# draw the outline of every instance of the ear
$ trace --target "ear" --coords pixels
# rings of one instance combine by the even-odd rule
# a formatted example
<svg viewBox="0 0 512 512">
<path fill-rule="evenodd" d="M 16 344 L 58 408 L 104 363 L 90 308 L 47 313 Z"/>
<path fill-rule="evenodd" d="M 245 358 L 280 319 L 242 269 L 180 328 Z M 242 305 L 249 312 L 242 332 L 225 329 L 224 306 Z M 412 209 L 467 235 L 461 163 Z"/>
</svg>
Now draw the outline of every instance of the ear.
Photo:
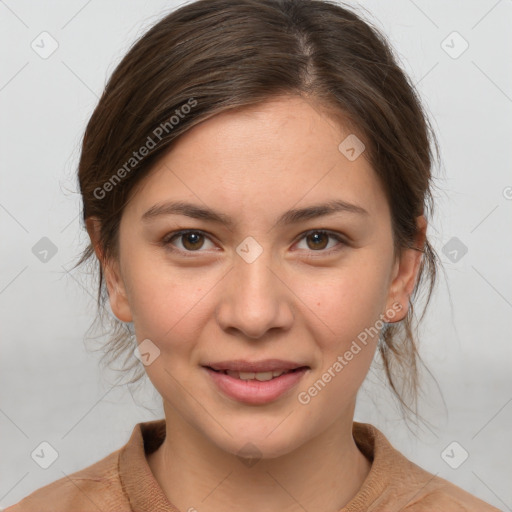
<svg viewBox="0 0 512 512">
<path fill-rule="evenodd" d="M 388 295 L 387 307 L 387 311 L 393 310 L 396 313 L 388 318 L 387 322 L 397 322 L 406 317 L 409 309 L 409 301 L 417 281 L 422 259 L 426 238 L 427 222 L 423 214 L 416 218 L 417 230 L 414 245 L 415 248 L 408 248 L 402 249 L 401 255 L 394 264 L 393 273 Z"/>
<path fill-rule="evenodd" d="M 111 309 L 115 316 L 122 322 L 132 322 L 133 318 L 127 297 L 125 286 L 121 275 L 118 260 L 107 260 L 104 256 L 100 242 L 100 221 L 95 217 L 88 217 L 86 221 L 87 230 L 96 255 L 101 265 L 103 272 L 107 289 Z"/>
</svg>

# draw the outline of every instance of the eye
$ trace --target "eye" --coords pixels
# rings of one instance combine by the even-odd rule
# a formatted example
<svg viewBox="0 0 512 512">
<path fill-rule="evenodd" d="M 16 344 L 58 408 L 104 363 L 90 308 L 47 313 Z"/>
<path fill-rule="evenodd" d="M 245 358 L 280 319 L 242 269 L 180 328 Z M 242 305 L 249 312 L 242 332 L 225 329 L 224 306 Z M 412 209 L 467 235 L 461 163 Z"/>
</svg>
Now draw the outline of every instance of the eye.
<svg viewBox="0 0 512 512">
<path fill-rule="evenodd" d="M 162 240 L 163 246 L 172 246 L 171 249 L 182 253 L 203 252 L 198 250 L 203 247 L 205 242 L 209 238 L 202 231 L 194 230 L 182 230 L 184 231 L 175 232 L 168 235 Z M 181 247 L 177 247 L 172 243 L 176 240 L 181 240 Z"/>
<path fill-rule="evenodd" d="M 346 245 L 344 241 L 338 234 L 325 230 L 311 230 L 302 235 L 301 241 L 304 240 L 307 246 L 306 249 L 315 252 L 320 252 L 323 254 L 330 254 L 339 250 L 345 245 Z M 339 243 L 332 246 L 325 250 L 329 243 L 329 238 L 339 241 Z"/>
<path fill-rule="evenodd" d="M 199 230 L 182 230 L 180 231 L 171 233 L 162 239 L 162 245 L 169 248 L 173 251 L 178 252 L 186 256 L 190 256 L 195 252 L 205 252 L 199 250 L 205 246 L 205 241 L 209 241 L 212 246 L 214 245 L 206 234 Z M 332 253 L 341 250 L 346 244 L 342 237 L 335 233 L 327 230 L 321 230 L 317 229 L 308 231 L 301 236 L 300 241 L 304 240 L 308 246 L 305 251 L 315 252 L 319 252 L 323 255 Z M 340 242 L 325 250 L 329 243 L 329 238 Z M 179 245 L 175 244 L 174 241 L 180 241 Z"/>
</svg>

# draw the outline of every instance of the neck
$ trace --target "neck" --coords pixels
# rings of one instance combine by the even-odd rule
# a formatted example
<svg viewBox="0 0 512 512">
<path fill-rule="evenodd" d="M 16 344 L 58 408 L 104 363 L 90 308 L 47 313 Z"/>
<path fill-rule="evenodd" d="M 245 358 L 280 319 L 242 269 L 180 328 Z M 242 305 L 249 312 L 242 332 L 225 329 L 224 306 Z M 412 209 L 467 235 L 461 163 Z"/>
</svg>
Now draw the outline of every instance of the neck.
<svg viewBox="0 0 512 512">
<path fill-rule="evenodd" d="M 168 500 L 181 510 L 208 512 L 222 510 L 228 512 L 242 509 L 248 512 L 272 511 L 299 512 L 337 512 L 347 504 L 357 493 L 370 470 L 371 464 L 358 449 L 352 436 L 353 409 L 349 418 L 344 417 L 334 423 L 319 436 L 308 441 L 295 450 L 279 457 L 244 463 L 236 456 L 222 450 L 189 425 L 171 407 L 165 407 L 166 417 L 166 439 L 156 451 L 147 456 L 149 466 Z"/>
</svg>

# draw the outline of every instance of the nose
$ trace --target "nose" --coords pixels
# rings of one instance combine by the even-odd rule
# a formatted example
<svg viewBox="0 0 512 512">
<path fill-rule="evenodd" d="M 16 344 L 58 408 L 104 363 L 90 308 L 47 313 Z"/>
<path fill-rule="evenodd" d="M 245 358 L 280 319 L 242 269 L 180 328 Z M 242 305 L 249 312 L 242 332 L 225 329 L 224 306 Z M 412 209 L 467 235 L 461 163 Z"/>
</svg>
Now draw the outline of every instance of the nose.
<svg viewBox="0 0 512 512">
<path fill-rule="evenodd" d="M 278 268 L 271 268 L 272 261 L 266 253 L 270 251 L 264 251 L 256 260 L 249 263 L 237 255 L 234 261 L 234 266 L 222 281 L 223 287 L 220 292 L 220 299 L 216 311 L 216 319 L 221 328 L 226 331 L 239 332 L 248 338 L 255 339 L 262 338 L 269 330 L 274 329 L 289 330 L 293 323 L 293 294 L 286 284 L 283 276 L 281 276 Z"/>
</svg>

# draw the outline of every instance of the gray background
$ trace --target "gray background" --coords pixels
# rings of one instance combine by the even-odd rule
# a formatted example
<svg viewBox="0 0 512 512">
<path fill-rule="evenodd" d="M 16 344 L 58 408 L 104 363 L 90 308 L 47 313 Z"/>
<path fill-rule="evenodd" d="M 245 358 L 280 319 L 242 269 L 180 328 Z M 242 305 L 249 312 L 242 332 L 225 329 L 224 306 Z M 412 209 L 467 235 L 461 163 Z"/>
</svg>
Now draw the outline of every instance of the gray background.
<svg viewBox="0 0 512 512">
<path fill-rule="evenodd" d="M 7 507 L 41 486 L 83 468 L 124 445 L 136 423 L 164 417 L 160 402 L 149 381 L 136 391 L 124 386 L 114 387 L 116 373 L 98 368 L 99 355 L 85 351 L 84 336 L 95 314 L 94 289 L 72 265 L 88 239 L 79 222 L 80 203 L 75 176 L 80 141 L 86 123 L 109 76 L 134 39 L 179 3 L 153 0 L 134 2 L 111 0 L 37 2 L 0 0 L 0 155 L 1 161 L 0 218 L 1 233 L 0 298 L 1 313 L 0 506 Z M 430 228 L 431 238 L 446 268 L 422 331 L 420 351 L 441 387 L 445 403 L 431 380 L 427 380 L 420 411 L 432 426 L 412 433 L 405 426 L 388 392 L 382 391 L 382 375 L 372 370 L 359 397 L 356 420 L 374 423 L 403 454 L 429 471 L 451 481 L 501 509 L 512 510 L 512 379 L 511 375 L 512 251 L 512 181 L 510 148 L 512 137 L 511 1 L 374 0 L 359 3 L 370 12 L 364 15 L 389 36 L 434 120 L 441 145 L 443 165 L 438 171 L 437 213 Z M 58 459 L 47 469 L 40 468 L 29 455 L 45 440 L 58 451 Z M 45 60 L 31 48 L 32 41 L 40 45 L 45 30 L 58 42 L 58 49 Z M 43 237 L 49 238 L 58 251 L 44 262 L 32 250 Z M 449 467 L 461 461 L 464 449 L 470 456 L 456 469 Z M 466 40 L 470 47 L 458 56 Z"/>
</svg>

